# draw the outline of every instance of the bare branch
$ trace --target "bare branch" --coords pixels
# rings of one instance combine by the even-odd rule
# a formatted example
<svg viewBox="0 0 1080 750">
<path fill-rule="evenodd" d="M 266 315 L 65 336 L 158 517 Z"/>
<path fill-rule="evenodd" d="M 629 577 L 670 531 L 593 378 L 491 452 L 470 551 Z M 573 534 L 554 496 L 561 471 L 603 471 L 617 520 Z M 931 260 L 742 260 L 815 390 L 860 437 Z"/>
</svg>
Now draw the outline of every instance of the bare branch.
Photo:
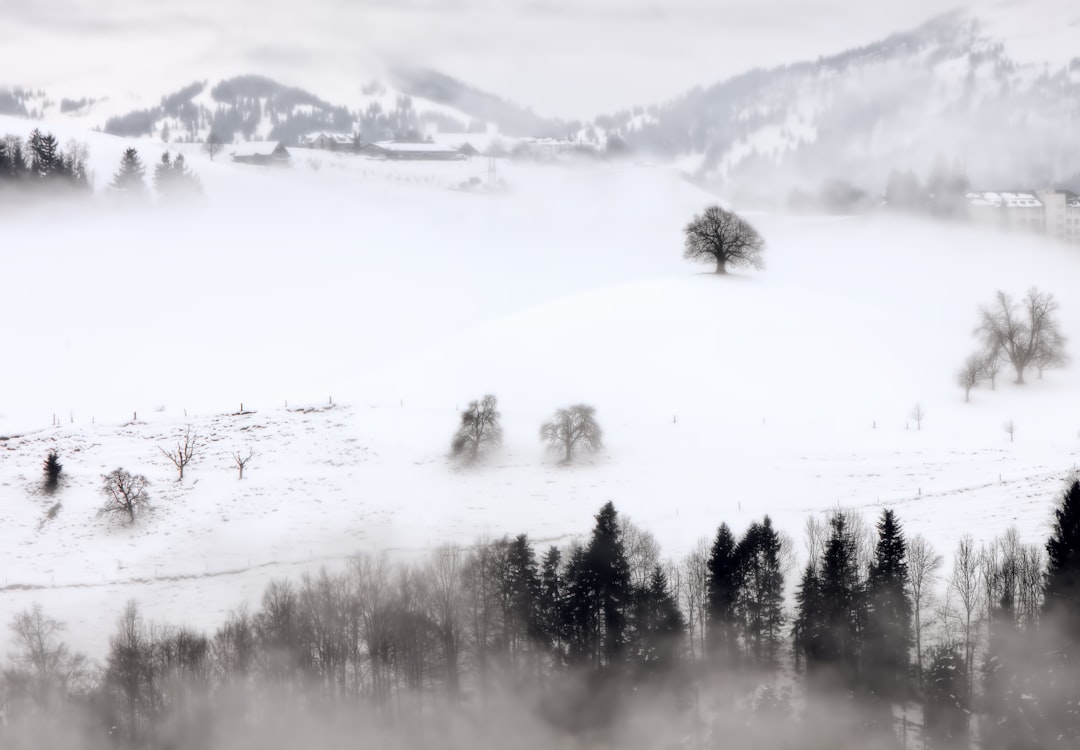
<svg viewBox="0 0 1080 750">
<path fill-rule="evenodd" d="M 198 440 L 198 435 L 192 431 L 190 425 L 186 429 L 184 435 L 179 439 L 175 450 L 171 452 L 159 447 L 161 451 L 179 471 L 179 481 L 183 481 L 185 468 L 197 454 Z"/>
</svg>

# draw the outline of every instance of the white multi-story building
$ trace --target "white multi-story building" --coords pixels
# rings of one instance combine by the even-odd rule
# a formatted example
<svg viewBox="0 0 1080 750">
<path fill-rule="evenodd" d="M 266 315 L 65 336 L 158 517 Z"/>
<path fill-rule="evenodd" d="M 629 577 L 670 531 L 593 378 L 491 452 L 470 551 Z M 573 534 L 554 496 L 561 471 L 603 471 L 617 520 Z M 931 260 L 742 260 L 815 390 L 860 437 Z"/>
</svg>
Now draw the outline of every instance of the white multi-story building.
<svg viewBox="0 0 1080 750">
<path fill-rule="evenodd" d="M 1072 243 L 1080 244 L 1080 196 L 1073 192 L 1051 189 L 1045 189 L 1032 192 L 968 192 L 966 196 L 969 216 L 972 220 L 985 225 L 1039 232 Z"/>
<path fill-rule="evenodd" d="M 1039 196 L 1031 192 L 968 192 L 966 196 L 970 215 L 972 219 L 980 223 L 999 227 L 1041 232 L 1047 231 L 1045 206 Z"/>
</svg>

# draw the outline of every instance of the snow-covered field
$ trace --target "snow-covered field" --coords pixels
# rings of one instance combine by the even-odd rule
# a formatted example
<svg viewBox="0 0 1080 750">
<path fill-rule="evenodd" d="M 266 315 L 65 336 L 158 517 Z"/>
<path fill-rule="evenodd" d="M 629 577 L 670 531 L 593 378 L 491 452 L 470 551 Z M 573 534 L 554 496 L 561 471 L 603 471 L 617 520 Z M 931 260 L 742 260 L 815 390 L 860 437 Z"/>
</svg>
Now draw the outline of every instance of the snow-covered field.
<svg viewBox="0 0 1080 750">
<path fill-rule="evenodd" d="M 0 622 L 34 602 L 69 624 L 71 645 L 100 657 L 123 602 L 136 597 L 151 618 L 211 628 L 244 600 L 255 606 L 267 579 L 339 564 L 356 551 L 387 551 L 408 559 L 438 544 L 528 531 L 537 543 L 562 543 L 589 530 L 592 515 L 607 499 L 657 536 L 667 554 L 680 557 L 724 520 L 738 530 L 766 513 L 798 540 L 805 516 L 840 506 L 873 516 L 885 504 L 946 552 L 964 532 L 986 541 L 1015 524 L 1026 542 L 1044 539 L 1055 497 L 1080 448 L 1080 369 L 1072 366 L 1018 388 L 1003 375 L 996 392 L 978 388 L 966 405 L 954 374 L 975 343 L 976 310 L 1000 287 L 1019 296 L 1033 284 L 1058 296 L 1066 336 L 1080 341 L 1080 314 L 1071 293 L 1080 274 L 1080 252 L 1035 237 L 883 218 L 833 219 L 752 216 L 769 243 L 767 270 L 718 278 L 681 260 L 681 227 L 712 198 L 666 168 L 498 166 L 511 191 L 487 196 L 447 189 L 471 176 L 488 177 L 485 159 L 454 165 L 395 164 L 299 152 L 292 170 L 266 170 L 210 161 L 194 149 L 188 159 L 206 185 L 207 201 L 191 210 L 125 209 L 97 200 L 86 213 L 65 207 L 18 211 L 2 208 L 0 437 Z M 538 442 L 538 427 L 554 408 L 578 402 L 594 404 L 605 433 L 606 450 L 571 467 L 559 467 Z M 499 396 L 507 442 L 483 467 L 461 471 L 445 457 L 461 407 L 488 392 Z M 112 526 L 96 516 L 102 474 L 118 466 L 148 475 L 155 512 L 130 528 Z M 107 182 L 127 141 L 56 126 L 57 136 L 87 140 L 98 187 Z M 189 424 L 206 447 L 181 484 L 162 453 Z M 64 462 L 64 485 L 52 498 L 40 494 L 41 462 L 54 446 Z M 0 117 L 0 132 L 28 133 L 32 124 Z M 230 455 L 256 452 L 241 482 Z M 163 145 L 136 142 L 148 164 L 157 160 Z M 908 415 L 917 402 L 928 414 L 920 431 Z M 1014 443 L 1001 428 L 1011 418 L 1017 426 Z"/>
</svg>

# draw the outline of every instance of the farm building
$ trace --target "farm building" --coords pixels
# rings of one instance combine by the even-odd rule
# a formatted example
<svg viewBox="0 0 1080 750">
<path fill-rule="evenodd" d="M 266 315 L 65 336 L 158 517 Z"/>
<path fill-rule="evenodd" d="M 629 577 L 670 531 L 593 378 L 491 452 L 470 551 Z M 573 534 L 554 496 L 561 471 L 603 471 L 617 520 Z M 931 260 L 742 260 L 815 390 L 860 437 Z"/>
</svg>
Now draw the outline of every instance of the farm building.
<svg viewBox="0 0 1080 750">
<path fill-rule="evenodd" d="M 285 164 L 289 163 L 290 155 L 284 145 L 276 141 L 253 141 L 236 145 L 230 149 L 230 154 L 234 162 L 240 163 L 262 165 Z"/>
<path fill-rule="evenodd" d="M 300 137 L 298 147 L 337 151 L 346 151 L 355 150 L 358 145 L 358 139 L 354 134 L 340 133 L 330 133 L 322 131 L 308 134 Z"/>
<path fill-rule="evenodd" d="M 361 148 L 360 153 L 373 157 L 391 160 L 453 160 L 466 159 L 476 154 L 476 149 L 466 143 L 457 147 L 428 143 L 405 143 L 386 141 L 366 144 Z"/>
</svg>

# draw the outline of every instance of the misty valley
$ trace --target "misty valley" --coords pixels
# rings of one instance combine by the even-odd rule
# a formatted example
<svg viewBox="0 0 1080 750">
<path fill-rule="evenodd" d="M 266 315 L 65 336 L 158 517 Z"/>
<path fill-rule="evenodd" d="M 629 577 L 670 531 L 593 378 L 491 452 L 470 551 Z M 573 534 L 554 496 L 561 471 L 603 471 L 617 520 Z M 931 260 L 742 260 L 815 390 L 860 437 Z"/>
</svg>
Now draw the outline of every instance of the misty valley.
<svg viewBox="0 0 1080 750">
<path fill-rule="evenodd" d="M 1080 319 L 1074 297 L 1080 273 L 1080 64 L 1073 37 L 1080 15 L 1068 0 L 987 1 L 935 17 L 924 0 L 870 12 L 844 0 L 826 0 L 819 14 L 780 0 L 734 4 L 721 23 L 708 5 L 605 4 L 359 3 L 314 0 L 308 14 L 233 0 L 210 12 L 205 0 L 148 7 L 69 0 L 49 9 L 17 5 L 0 14 L 0 174 L 0 353 L 0 749 L 215 750 L 366 747 L 407 748 L 1069 750 L 1080 746 Z M 609 106 L 628 85 L 640 103 Z M 566 113 L 591 94 L 596 112 Z M 566 104 L 550 117 L 532 98 Z M 43 64 L 22 59 L 32 38 Z"/>
</svg>

